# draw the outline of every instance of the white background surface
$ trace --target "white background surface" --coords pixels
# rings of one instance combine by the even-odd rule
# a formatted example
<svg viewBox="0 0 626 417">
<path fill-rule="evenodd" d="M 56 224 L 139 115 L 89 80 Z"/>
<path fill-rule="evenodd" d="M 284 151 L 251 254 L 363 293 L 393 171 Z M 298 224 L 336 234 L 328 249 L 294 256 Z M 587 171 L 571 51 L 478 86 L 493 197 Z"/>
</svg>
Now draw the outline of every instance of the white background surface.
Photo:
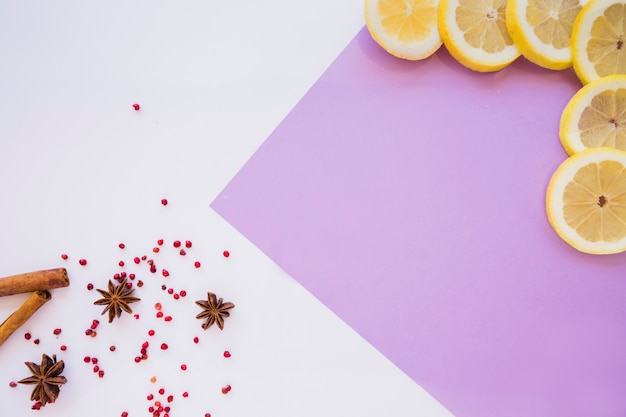
<svg viewBox="0 0 626 417">
<path fill-rule="evenodd" d="M 71 287 L 53 291 L 53 299 L 0 348 L 0 395 L 3 416 L 117 416 L 127 410 L 130 416 L 148 416 L 146 395 L 163 387 L 176 398 L 169 416 L 273 416 L 448 416 L 446 411 L 209 208 L 209 204 L 362 27 L 362 0 L 320 0 L 313 2 L 278 0 L 232 2 L 209 0 L 55 1 L 5 0 L 0 3 L 0 255 L 0 276 L 63 266 L 69 270 Z M 41 353 L 55 354 L 66 363 L 67 382 L 57 402 L 37 412 L 30 410 L 30 386 L 9 387 L 9 382 L 29 376 L 23 361 L 40 362 Z M 88 281 L 103 289 L 108 279 L 121 270 L 135 273 L 147 284 L 137 293 L 143 301 L 132 305 L 140 320 L 127 315 L 109 325 L 93 303 L 99 295 L 85 288 Z M 207 290 L 237 304 L 222 333 L 215 327 L 202 332 L 193 301 L 206 297 Z M 171 273 L 167 279 L 131 262 L 134 256 L 146 254 Z M 26 294 L 0 298 L 0 322 L 24 301 Z M 82 360 L 84 355 L 97 356 L 106 376 L 100 380 Z M 183 258 L 171 246 L 173 239 L 191 240 L 194 245 Z M 169 324 L 155 318 L 153 303 L 159 301 L 174 319 Z M 151 343 L 148 360 L 136 365 L 133 360 L 145 339 Z M 189 294 L 178 302 L 159 289 L 163 283 Z M 83 335 L 95 317 L 101 321 L 96 339 Z M 38 346 L 23 339 L 26 330 L 42 341 Z M 151 252 L 159 237 L 166 241 L 158 255 Z M 233 387 L 227 396 L 220 392 L 226 383 Z M 51 333 L 57 326 L 64 330 L 58 338 Z M 171 346 L 166 352 L 157 347 L 162 341 Z M 221 356 L 224 349 L 233 353 L 229 360 Z M 88 266 L 77 265 L 80 258 L 88 259 Z M 132 109 L 133 102 L 142 105 L 139 113 Z M 202 261 L 202 268 L 193 268 L 194 260 Z M 147 336 L 147 329 L 156 329 L 155 337 Z M 61 344 L 69 346 L 66 352 L 58 351 Z M 161 197 L 170 201 L 164 208 Z"/>
</svg>

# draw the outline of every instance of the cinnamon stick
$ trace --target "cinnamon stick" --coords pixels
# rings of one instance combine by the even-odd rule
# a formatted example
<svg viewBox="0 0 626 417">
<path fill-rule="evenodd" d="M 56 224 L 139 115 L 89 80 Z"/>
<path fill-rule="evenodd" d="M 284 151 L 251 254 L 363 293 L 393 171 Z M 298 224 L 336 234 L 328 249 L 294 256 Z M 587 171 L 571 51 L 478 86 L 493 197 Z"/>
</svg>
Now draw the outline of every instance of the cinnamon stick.
<svg viewBox="0 0 626 417">
<path fill-rule="evenodd" d="M 55 269 L 43 270 L 26 273 L 0 278 L 0 297 L 16 294 L 31 292 L 39 290 L 47 290 L 69 286 L 70 283 L 66 268 L 57 268 Z"/>
<path fill-rule="evenodd" d="M 15 332 L 20 327 L 42 306 L 51 299 L 51 295 L 49 291 L 45 290 L 39 290 L 31 294 L 22 305 L 3 322 L 0 325 L 0 346 L 7 340 L 9 336 Z"/>
</svg>

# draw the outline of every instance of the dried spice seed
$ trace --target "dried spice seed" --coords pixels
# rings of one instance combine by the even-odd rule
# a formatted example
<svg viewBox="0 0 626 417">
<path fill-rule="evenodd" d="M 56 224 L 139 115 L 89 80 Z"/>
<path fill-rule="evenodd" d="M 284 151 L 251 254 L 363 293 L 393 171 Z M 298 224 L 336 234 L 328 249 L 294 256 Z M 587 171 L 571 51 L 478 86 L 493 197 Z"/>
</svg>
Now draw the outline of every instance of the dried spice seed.
<svg viewBox="0 0 626 417">
<path fill-rule="evenodd" d="M 112 345 L 109 347 L 110 352 L 111 351 L 112 352 L 116 351 L 116 346 Z"/>
<path fill-rule="evenodd" d="M 119 266 L 122 267 L 126 264 L 125 263 L 123 260 L 120 260 L 118 263 Z"/>
<path fill-rule="evenodd" d="M 180 295 L 179 297 L 179 293 L 178 295 L 177 293 L 173 295 L 173 298 L 177 300 L 178 298 L 179 300 Z"/>
<path fill-rule="evenodd" d="M 32 362 L 25 362 L 32 375 L 29 377 L 19 380 L 18 383 L 29 385 L 35 385 L 30 397 L 31 401 L 37 401 L 42 407 L 49 403 L 54 403 L 58 397 L 60 392 L 60 386 L 66 383 L 67 379 L 61 375 L 64 369 L 64 364 L 63 360 L 57 361 L 54 354 L 51 359 L 48 355 L 43 354 L 41 364 L 36 364 Z"/>
<path fill-rule="evenodd" d="M 142 349 L 147 349 L 149 347 L 149 343 L 150 342 L 146 341 L 142 344 Z"/>
<path fill-rule="evenodd" d="M 148 401 L 152 401 L 154 397 L 153 394 L 149 394 L 147 397 L 147 399 Z M 155 382 L 156 381 L 156 377 L 153 376 L 150 380 L 152 382 Z M 153 380 L 154 378 L 154 381 Z"/>
<path fill-rule="evenodd" d="M 158 303 L 155 303 L 154 308 L 157 310 L 161 310 L 162 308 L 162 304 L 160 302 L 156 302 Z"/>
<path fill-rule="evenodd" d="M 158 318 L 162 318 L 163 316 L 163 312 L 159 311 L 156 313 L 156 317 Z"/>
<path fill-rule="evenodd" d="M 164 198 L 164 199 L 161 200 L 161 204 L 164 206 L 166 206 L 168 204 L 168 200 Z"/>
<path fill-rule="evenodd" d="M 123 417 L 128 417 L 129 413 L 128 415 L 128 412 L 124 411 L 125 412 L 122 412 L 120 416 Z"/>
<path fill-rule="evenodd" d="M 85 356 L 83 359 L 84 362 L 86 363 L 90 363 L 91 361 L 91 357 L 89 356 Z"/>
<path fill-rule="evenodd" d="M 98 358 L 96 357 L 92 357 L 91 360 L 92 364 L 97 364 L 98 362 Z"/>
<path fill-rule="evenodd" d="M 187 365 L 185 364 L 181 364 L 181 370 L 185 371 L 186 369 L 187 371 Z"/>
<path fill-rule="evenodd" d="M 162 274 L 164 277 L 168 277 L 169 275 L 169 271 L 166 269 L 162 269 Z"/>
<path fill-rule="evenodd" d="M 162 351 L 163 350 L 167 350 L 168 349 L 168 345 L 166 343 L 162 343 L 160 347 Z"/>
<path fill-rule="evenodd" d="M 164 317 L 164 321 L 168 322 L 171 321 L 172 321 L 172 316 L 168 316 L 170 315 Z"/>
<path fill-rule="evenodd" d="M 151 265 L 150 266 L 150 272 L 152 273 L 156 273 L 157 271 L 157 269 L 155 265 L 153 264 Z"/>
<path fill-rule="evenodd" d="M 31 334 L 27 332 L 27 333 L 24 334 L 24 338 L 27 340 L 30 340 L 32 336 L 31 335 Z"/>
<path fill-rule="evenodd" d="M 152 383 L 155 383 L 157 380 L 156 376 L 152 376 L 150 379 L 151 384 Z M 151 393 L 148 397 L 148 400 L 152 400 L 153 399 L 153 395 Z"/>
<path fill-rule="evenodd" d="M 159 246 L 163 245 L 164 241 L 163 239 L 159 239 L 158 238 L 157 243 Z"/>
<path fill-rule="evenodd" d="M 17 387 L 17 383 L 14 381 L 10 381 L 9 384 L 10 387 L 13 388 Z"/>
<path fill-rule="evenodd" d="M 91 291 L 91 289 L 92 291 L 94 287 L 92 283 L 88 283 L 87 286 L 87 290 Z"/>
<path fill-rule="evenodd" d="M 62 329 L 60 328 L 56 328 L 53 330 L 53 334 L 56 335 L 60 335 L 62 331 Z"/>
<path fill-rule="evenodd" d="M 140 288 L 143 287 L 143 282 L 142 280 L 138 280 L 136 285 Z"/>
<path fill-rule="evenodd" d="M 138 363 L 143 359 L 140 356 L 136 356 L 134 359 L 135 364 L 136 363 Z"/>
<path fill-rule="evenodd" d="M 199 261 L 195 261 L 194 263 L 194 267 L 196 268 L 200 268 L 201 267 L 201 263 Z"/>
<path fill-rule="evenodd" d="M 67 346 L 65 345 L 61 345 L 59 349 L 62 351 L 66 351 L 67 350 Z"/>
<path fill-rule="evenodd" d="M 186 391 L 182 393 L 182 397 L 187 398 L 189 395 L 187 391 Z"/>
<path fill-rule="evenodd" d="M 119 243 L 118 247 L 121 249 L 124 249 L 125 248 L 125 244 L 123 243 Z"/>
<path fill-rule="evenodd" d="M 162 395 L 166 392 L 165 391 L 164 388 L 160 388 L 158 391 L 159 394 Z M 161 404 L 159 403 L 158 403 L 159 405 Z"/>
<path fill-rule="evenodd" d="M 211 417 L 211 414 L 209 413 L 205 413 L 204 417 Z"/>
<path fill-rule="evenodd" d="M 226 251 L 223 251 L 223 256 L 227 258 L 230 256 L 230 252 L 228 250 L 224 250 Z"/>
<path fill-rule="evenodd" d="M 93 331 L 90 333 L 90 337 L 91 337 L 93 338 L 97 336 L 97 332 Z"/>
<path fill-rule="evenodd" d="M 186 240 L 185 245 L 186 248 L 191 248 L 192 246 L 192 242 L 190 240 Z"/>
<path fill-rule="evenodd" d="M 150 336 L 154 336 L 155 332 L 155 331 L 151 329 L 151 330 L 148 331 L 148 335 Z"/>
<path fill-rule="evenodd" d="M 157 253 L 161 250 L 160 249 L 159 247 L 155 247 L 152 249 L 153 253 Z"/>
<path fill-rule="evenodd" d="M 175 248 L 179 248 L 181 245 L 181 241 L 177 240 L 176 239 L 173 243 L 173 247 Z"/>
<path fill-rule="evenodd" d="M 223 386 L 221 390 L 223 394 L 226 394 L 231 391 L 232 387 L 229 385 Z"/>
<path fill-rule="evenodd" d="M 180 296 L 183 297 L 185 297 L 187 294 L 185 290 L 181 290 L 180 292 Z"/>
<path fill-rule="evenodd" d="M 174 291 L 173 288 L 169 288 L 167 291 L 169 295 L 173 294 Z"/>
<path fill-rule="evenodd" d="M 198 344 L 199 343 L 199 339 L 198 337 L 194 337 L 193 340 L 195 344 Z"/>
<path fill-rule="evenodd" d="M 61 257 L 63 260 L 67 260 L 68 259 L 68 255 L 64 253 L 64 254 L 61 255 Z"/>
<path fill-rule="evenodd" d="M 40 343 L 40 339 L 38 338 L 34 340 L 33 339 L 33 343 L 37 345 Z"/>
<path fill-rule="evenodd" d="M 85 331 L 85 335 L 87 336 L 91 336 L 93 332 L 93 330 L 91 329 L 86 329 Z"/>
<path fill-rule="evenodd" d="M 139 264 L 141 261 L 139 257 L 135 257 L 133 260 L 135 264 Z"/>
<path fill-rule="evenodd" d="M 134 103 L 132 106 L 135 111 L 139 111 L 140 109 L 140 105 L 138 103 Z"/>
<path fill-rule="evenodd" d="M 223 355 L 225 358 L 229 358 L 231 357 L 231 353 L 227 350 L 225 351 L 224 351 Z"/>
<path fill-rule="evenodd" d="M 172 401 L 173 403 L 174 397 L 173 395 L 169 395 L 167 398 L 167 401 L 171 403 Z"/>
<path fill-rule="evenodd" d="M 179 252 L 180 255 L 182 256 L 186 256 L 187 253 L 186 252 L 184 249 L 181 249 Z"/>
<path fill-rule="evenodd" d="M 101 368 L 97 365 L 96 364 L 93 368 L 93 372 L 96 373 L 98 373 L 100 369 Z"/>
<path fill-rule="evenodd" d="M 81 259 L 80 258 L 79 263 L 81 266 L 85 266 L 87 264 L 87 260 L 85 259 Z"/>
<path fill-rule="evenodd" d="M 108 291 L 97 289 L 97 290 L 103 298 L 100 299 L 94 302 L 95 305 L 104 305 L 105 307 L 101 314 L 108 312 L 108 320 L 110 324 L 115 318 L 119 318 L 124 311 L 132 315 L 132 311 L 130 304 L 141 300 L 139 298 L 132 296 L 134 289 L 130 289 L 126 287 L 126 281 L 125 279 L 116 287 L 111 280 L 109 280 L 108 287 Z"/>
<path fill-rule="evenodd" d="M 202 329 L 206 330 L 214 324 L 216 324 L 221 331 L 224 327 L 224 318 L 231 316 L 229 310 L 236 306 L 230 302 L 224 302 L 220 296 L 219 300 L 213 292 L 207 292 L 207 300 L 199 300 L 195 302 L 203 311 L 196 316 L 197 319 L 204 319 L 205 321 L 202 325 Z"/>
<path fill-rule="evenodd" d="M 105 373 L 104 374 L 104 370 L 99 370 L 98 373 L 98 377 L 101 378 L 103 377 Z"/>
</svg>

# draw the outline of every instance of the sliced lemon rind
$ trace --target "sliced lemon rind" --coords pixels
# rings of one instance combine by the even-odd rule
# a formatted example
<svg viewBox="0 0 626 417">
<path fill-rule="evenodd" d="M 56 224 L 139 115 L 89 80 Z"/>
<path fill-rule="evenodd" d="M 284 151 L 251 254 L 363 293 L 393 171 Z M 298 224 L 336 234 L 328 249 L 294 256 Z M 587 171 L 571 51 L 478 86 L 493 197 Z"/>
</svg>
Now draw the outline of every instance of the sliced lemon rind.
<svg viewBox="0 0 626 417">
<path fill-rule="evenodd" d="M 431 56 L 440 48 L 443 43 L 437 26 L 437 22 L 433 22 L 433 26 L 431 29 L 431 36 L 421 41 L 408 44 L 400 44 L 396 37 L 389 34 L 383 26 L 379 15 L 376 8 L 378 1 L 370 0 L 365 0 L 364 7 L 365 22 L 369 32 L 376 43 L 393 56 L 403 59 L 415 61 L 425 59 Z M 438 1 L 435 1 L 435 7 L 438 7 Z"/>
<path fill-rule="evenodd" d="M 572 60 L 574 71 L 583 84 L 587 84 L 592 81 L 602 77 L 595 69 L 593 64 L 587 59 L 586 48 L 587 36 L 591 33 L 591 29 L 596 19 L 602 15 L 609 6 L 616 4 L 626 5 L 626 0 L 622 1 L 610 0 L 591 0 L 583 6 L 583 7 L 575 20 L 572 32 L 571 42 Z"/>
<path fill-rule="evenodd" d="M 616 74 L 600 78 L 587 84 L 577 91 L 567 104 L 561 116 L 559 132 L 559 137 L 562 145 L 570 156 L 589 148 L 582 143 L 578 123 L 581 118 L 583 112 L 591 103 L 594 97 L 606 91 L 615 91 L 619 89 L 626 89 L 626 75 L 622 74 Z"/>
<path fill-rule="evenodd" d="M 521 54 L 527 59 L 537 65 L 552 70 L 562 70 L 572 67 L 572 59 L 571 48 L 556 48 L 541 41 L 534 32 L 532 27 L 525 22 L 524 16 L 526 12 L 525 8 L 528 3 L 518 0 L 507 0 L 506 12 L 505 15 L 507 28 L 517 47 Z"/>
<path fill-rule="evenodd" d="M 580 237 L 573 228 L 568 225 L 564 217 L 557 214 L 563 212 L 564 204 L 562 199 L 566 187 L 572 179 L 574 174 L 581 168 L 591 163 L 599 163 L 605 161 L 616 161 L 626 168 L 626 152 L 612 148 L 591 148 L 580 152 L 566 159 L 557 169 L 550 180 L 546 193 L 546 211 L 549 222 L 560 238 L 576 249 L 583 253 L 603 255 L 620 253 L 626 251 L 626 237 L 614 242 L 601 241 L 597 242 L 590 242 Z M 566 175 L 569 171 L 573 175 Z"/>
<path fill-rule="evenodd" d="M 463 36 L 463 32 L 456 27 L 455 18 L 455 10 L 458 5 L 458 0 L 439 0 L 438 15 L 438 21 L 439 29 L 443 43 L 450 54 L 460 63 L 466 67 L 475 71 L 482 72 L 493 72 L 504 68 L 517 59 L 520 55 L 518 48 L 514 45 L 506 46 L 501 52 L 493 54 L 488 54 L 484 52 L 479 48 L 473 47 L 466 42 Z M 463 51 L 456 45 L 464 45 Z"/>
</svg>

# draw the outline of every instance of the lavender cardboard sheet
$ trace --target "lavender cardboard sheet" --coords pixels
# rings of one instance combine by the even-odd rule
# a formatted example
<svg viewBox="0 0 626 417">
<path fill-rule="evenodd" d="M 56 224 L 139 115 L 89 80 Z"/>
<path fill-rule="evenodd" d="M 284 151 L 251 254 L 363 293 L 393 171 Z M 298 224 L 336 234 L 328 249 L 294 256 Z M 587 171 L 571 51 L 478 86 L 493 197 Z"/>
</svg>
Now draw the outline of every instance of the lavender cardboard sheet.
<svg viewBox="0 0 626 417">
<path fill-rule="evenodd" d="M 391 57 L 377 46 L 364 28 L 214 201 L 212 207 L 355 330 L 458 417 L 622 417 L 626 415 L 626 255 L 594 256 L 579 253 L 560 240 L 550 227 L 545 214 L 545 191 L 552 173 L 566 157 L 558 138 L 560 112 L 580 86 L 572 71 L 546 71 L 522 59 L 498 73 L 478 74 L 459 66 L 443 48 L 424 62 L 407 62 Z"/>
</svg>

